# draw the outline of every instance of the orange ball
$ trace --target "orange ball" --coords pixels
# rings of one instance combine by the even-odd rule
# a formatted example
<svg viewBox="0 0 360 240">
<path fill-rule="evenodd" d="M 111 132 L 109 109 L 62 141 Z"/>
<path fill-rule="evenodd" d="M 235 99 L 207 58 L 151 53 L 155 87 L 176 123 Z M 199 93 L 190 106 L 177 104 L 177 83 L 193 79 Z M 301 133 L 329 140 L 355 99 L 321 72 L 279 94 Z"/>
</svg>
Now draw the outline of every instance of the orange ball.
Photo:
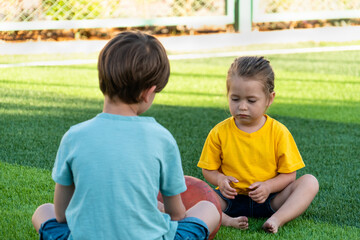
<svg viewBox="0 0 360 240">
<path fill-rule="evenodd" d="M 185 176 L 185 181 L 187 188 L 186 192 L 181 193 L 181 197 L 186 210 L 192 207 L 197 203 L 200 201 L 205 200 L 212 202 L 216 207 L 219 212 L 220 216 L 220 220 L 218 226 L 214 231 L 210 233 L 209 240 L 213 239 L 220 228 L 221 224 L 221 220 L 222 212 L 220 202 L 217 195 L 211 187 L 205 182 L 197 178 L 190 176 Z M 158 199 L 160 202 L 164 202 L 163 201 L 161 194 L 159 192 Z"/>
</svg>

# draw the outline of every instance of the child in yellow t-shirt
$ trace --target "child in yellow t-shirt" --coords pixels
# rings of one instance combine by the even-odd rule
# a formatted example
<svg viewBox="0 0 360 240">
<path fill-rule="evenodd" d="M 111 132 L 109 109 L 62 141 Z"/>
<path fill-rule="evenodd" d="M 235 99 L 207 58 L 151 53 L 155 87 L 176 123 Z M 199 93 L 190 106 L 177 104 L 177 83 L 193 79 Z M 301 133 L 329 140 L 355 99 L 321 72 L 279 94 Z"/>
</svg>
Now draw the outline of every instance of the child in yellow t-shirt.
<svg viewBox="0 0 360 240">
<path fill-rule="evenodd" d="M 248 229 L 248 217 L 265 217 L 269 219 L 262 225 L 264 230 L 271 233 L 276 233 L 281 226 L 303 213 L 308 207 L 319 190 L 318 180 L 313 176 L 308 174 L 296 179 L 296 171 L 305 166 L 292 135 L 284 125 L 264 113 L 272 103 L 275 97 L 274 86 L 274 73 L 268 60 L 261 57 L 240 57 L 235 60 L 228 71 L 227 80 L 227 92 L 231 117 L 216 125 L 210 132 L 204 145 L 198 165 L 202 170 L 205 179 L 214 185 L 218 186 L 216 190 L 219 196 L 223 212 L 222 225 L 243 229 Z"/>
</svg>

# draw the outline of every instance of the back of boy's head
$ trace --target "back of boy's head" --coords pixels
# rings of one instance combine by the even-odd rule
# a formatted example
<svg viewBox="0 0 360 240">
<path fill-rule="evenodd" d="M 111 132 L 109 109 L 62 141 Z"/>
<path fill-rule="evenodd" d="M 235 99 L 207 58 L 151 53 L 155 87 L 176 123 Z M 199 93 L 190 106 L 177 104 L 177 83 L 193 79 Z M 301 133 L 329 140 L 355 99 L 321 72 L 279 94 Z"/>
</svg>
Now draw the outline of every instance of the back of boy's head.
<svg viewBox="0 0 360 240">
<path fill-rule="evenodd" d="M 275 75 L 269 61 L 263 57 L 253 56 L 245 56 L 243 57 L 236 58 L 230 67 L 228 71 L 227 80 L 227 92 L 229 92 L 229 88 L 230 80 L 234 78 L 239 77 L 246 79 L 254 79 L 262 82 L 264 86 L 264 92 L 268 95 L 274 91 L 274 79 Z"/>
<path fill-rule="evenodd" d="M 140 96 L 141 92 L 155 85 L 156 87 L 155 92 L 160 92 L 167 84 L 170 73 L 170 67 L 168 58 L 165 50 L 159 40 L 152 36 L 141 32 L 122 32 L 109 41 L 100 53 L 98 60 L 98 67 L 99 83 L 101 91 L 111 99 L 117 98 L 128 104 L 136 103 L 140 102 Z"/>
</svg>

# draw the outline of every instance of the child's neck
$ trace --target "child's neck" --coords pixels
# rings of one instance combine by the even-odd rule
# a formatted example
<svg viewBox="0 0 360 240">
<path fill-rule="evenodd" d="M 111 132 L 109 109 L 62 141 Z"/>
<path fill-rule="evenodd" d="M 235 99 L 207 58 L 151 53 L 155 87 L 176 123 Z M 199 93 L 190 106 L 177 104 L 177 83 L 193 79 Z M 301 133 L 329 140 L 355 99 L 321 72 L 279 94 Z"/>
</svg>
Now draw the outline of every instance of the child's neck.
<svg viewBox="0 0 360 240">
<path fill-rule="evenodd" d="M 265 116 L 264 114 L 258 121 L 253 124 L 245 125 L 240 125 L 235 119 L 235 123 L 238 128 L 244 132 L 251 134 L 252 133 L 256 132 L 262 128 L 265 124 L 267 120 L 266 114 Z"/>
<path fill-rule="evenodd" d="M 118 115 L 127 116 L 138 116 L 139 108 L 138 104 L 129 104 L 125 103 L 118 99 L 117 98 L 111 99 L 107 96 L 105 95 L 103 110 L 104 113 L 114 114 Z"/>
</svg>

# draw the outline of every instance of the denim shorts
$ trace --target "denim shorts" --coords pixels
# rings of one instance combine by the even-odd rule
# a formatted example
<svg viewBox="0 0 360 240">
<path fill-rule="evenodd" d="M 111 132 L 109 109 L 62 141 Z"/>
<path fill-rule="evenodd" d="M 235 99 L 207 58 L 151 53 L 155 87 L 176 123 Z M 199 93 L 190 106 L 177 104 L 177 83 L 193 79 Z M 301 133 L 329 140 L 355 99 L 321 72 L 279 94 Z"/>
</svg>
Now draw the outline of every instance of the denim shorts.
<svg viewBox="0 0 360 240">
<path fill-rule="evenodd" d="M 275 212 L 271 207 L 270 203 L 273 198 L 277 195 L 277 193 L 273 193 L 269 195 L 269 196 L 265 202 L 260 204 L 252 200 L 249 196 L 245 195 L 238 194 L 234 199 L 229 199 L 223 196 L 218 189 L 214 189 L 217 194 L 227 203 L 227 207 L 223 212 L 231 217 L 235 217 L 244 216 L 258 218 L 267 218 L 273 215 Z"/>
<path fill-rule="evenodd" d="M 208 239 L 209 235 L 209 231 L 206 224 L 201 220 L 197 218 L 193 217 L 189 217 L 178 221 L 178 226 L 174 240 L 195 240 Z M 55 218 L 50 219 L 42 224 L 39 230 L 40 240 L 67 240 L 70 234 L 70 230 L 66 223 L 58 223 Z"/>
<path fill-rule="evenodd" d="M 193 217 L 188 217 L 178 221 L 178 226 L 174 240 L 204 240 L 208 239 L 209 235 L 210 234 L 207 226 L 205 222 L 204 222 L 200 219 Z"/>
<path fill-rule="evenodd" d="M 67 224 L 65 223 L 58 223 L 55 218 L 48 220 L 42 224 L 39 230 L 40 240 L 67 240 L 70 234 L 70 229 L 69 229 Z"/>
</svg>

